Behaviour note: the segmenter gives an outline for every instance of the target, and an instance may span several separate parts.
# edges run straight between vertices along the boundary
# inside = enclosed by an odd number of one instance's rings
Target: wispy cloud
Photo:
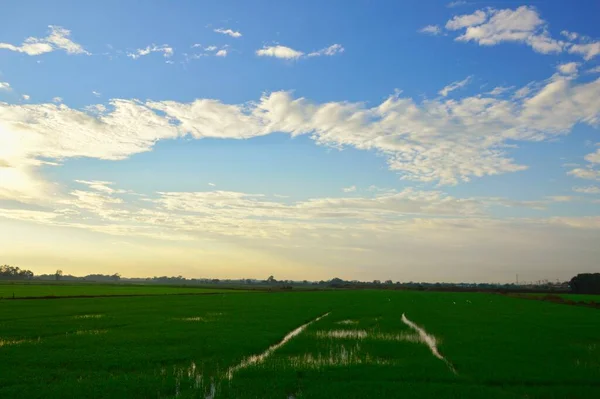
[[[50,25],[49,27],[50,31],[48,36],[42,38],[30,37],[26,39],[21,45],[15,45],[7,43],[0,43],[0,49],[4,49],[22,53],[32,56],[36,56],[58,50],[63,50],[69,54],[80,54],[91,55],[81,45],[74,42],[69,38],[71,33],[69,30],[59,26]]]
[[[574,187],[572,191],[585,194],[600,194],[600,186],[587,186],[585,187]]]
[[[347,187],[346,187],[341,190],[346,193],[355,192],[357,189],[355,185]]]
[[[294,60],[306,57],[333,56],[344,52],[345,50],[343,46],[339,44],[334,44],[323,49],[305,54],[304,52],[280,45],[266,46],[256,51],[257,56],[271,57],[283,59]]]
[[[452,1],[447,4],[447,7],[452,8],[453,8],[461,6],[468,4],[467,1],[463,0],[459,0],[455,1]]]
[[[468,77],[460,81],[455,81],[441,89],[438,93],[442,96],[445,97],[453,91],[464,87],[471,81],[472,77],[473,76],[468,76]]]
[[[9,83],[7,82],[1,82],[0,80],[0,90],[7,91],[11,91],[12,89]]]
[[[498,96],[503,94],[513,89],[514,87],[510,86],[512,87],[497,86],[489,92],[486,94],[489,94],[493,96]]]
[[[100,97],[101,95],[101,93],[96,91],[92,91],[92,94],[97,97]]]
[[[243,35],[238,31],[234,31],[230,29],[216,28],[218,29],[214,29],[214,32],[224,34],[232,37],[237,38],[241,37]]]
[[[589,73],[600,73],[600,66],[599,66],[592,68],[587,70],[587,71],[584,72]]]
[[[229,52],[225,49],[220,49],[222,50],[217,51],[215,55],[215,56],[220,57],[226,57],[228,53]]]
[[[584,158],[587,162],[587,165],[570,170],[567,174],[573,176],[577,178],[584,179],[600,181],[600,148],[594,152],[586,155]]]
[[[153,44],[142,49],[138,49],[134,52],[127,53],[127,56],[132,58],[137,59],[143,56],[146,56],[152,53],[158,52],[159,53],[163,53],[163,56],[166,58],[173,56],[174,52],[173,48],[166,44],[158,46]]]
[[[318,51],[309,53],[307,57],[322,56],[332,56],[343,52],[346,50],[339,44],[334,44],[330,46],[322,49]]]
[[[420,33],[423,33],[433,35],[439,35],[442,33],[442,29],[437,25],[427,25],[419,30]]]
[[[568,172],[568,175],[583,179],[600,181],[600,170],[596,170],[591,168],[575,168]]]
[[[585,60],[590,60],[594,58],[600,54],[600,41],[594,41],[596,42],[581,43],[577,43],[573,44],[568,48],[568,52],[581,55]]]

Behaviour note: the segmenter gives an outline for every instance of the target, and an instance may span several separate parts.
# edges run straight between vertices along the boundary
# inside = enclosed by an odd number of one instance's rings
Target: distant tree
[[[277,281],[274,277],[273,275],[272,275],[267,278],[266,282],[271,284],[272,283],[276,283]]]
[[[113,280],[117,282],[121,279],[121,275],[118,273],[116,273],[111,276]]]
[[[394,284],[393,283],[392,280],[387,280],[386,279],[385,284],[390,285]]]
[[[584,274],[579,274],[571,279],[569,284],[572,292],[582,294],[600,294],[600,273],[582,273]]]
[[[63,271],[59,269],[55,272],[55,277],[56,281],[59,281],[63,274]]]
[[[378,285],[382,284],[381,283],[381,281],[379,280],[373,280],[373,284]]]
[[[329,282],[329,287],[336,288],[343,288],[345,281],[337,277],[332,279]]]

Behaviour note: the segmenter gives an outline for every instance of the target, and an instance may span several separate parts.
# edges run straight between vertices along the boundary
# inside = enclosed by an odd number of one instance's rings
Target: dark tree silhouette
[[[600,294],[600,273],[582,273],[584,274],[579,274],[571,279],[569,284],[572,292],[582,294]]]

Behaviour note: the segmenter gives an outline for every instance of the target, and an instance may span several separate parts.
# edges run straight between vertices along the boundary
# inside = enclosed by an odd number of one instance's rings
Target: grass
[[[152,295],[185,294],[216,293],[231,291],[226,288],[208,288],[196,286],[172,286],[156,285],[104,283],[58,282],[40,282],[36,281],[28,282],[14,282],[0,281],[0,299],[5,298],[46,297],[85,296],[137,295]]]
[[[566,306],[490,294],[381,291],[315,292],[229,292],[206,296],[170,296],[79,298],[59,300],[0,301],[0,397],[41,398],[87,397],[92,398],[126,397],[131,398],[206,398],[214,391],[214,398],[363,398],[367,397],[514,398],[587,398],[600,396],[600,313],[596,309]],[[415,332],[400,320],[403,314],[438,338],[439,351],[456,367],[456,375],[422,343],[388,338],[395,336],[409,336]],[[326,312],[330,314],[311,325],[261,362],[236,371],[231,380],[226,377],[231,367],[279,342],[290,331]],[[340,335],[339,331],[358,331],[366,333]]]

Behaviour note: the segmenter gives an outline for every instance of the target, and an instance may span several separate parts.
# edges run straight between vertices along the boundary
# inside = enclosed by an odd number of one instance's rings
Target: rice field
[[[182,295],[76,298],[53,300],[0,300],[0,398],[83,398],[369,398],[375,397],[396,398],[600,398],[600,312],[596,309],[520,299],[493,294],[384,291],[245,292],[228,291],[211,295]]]

